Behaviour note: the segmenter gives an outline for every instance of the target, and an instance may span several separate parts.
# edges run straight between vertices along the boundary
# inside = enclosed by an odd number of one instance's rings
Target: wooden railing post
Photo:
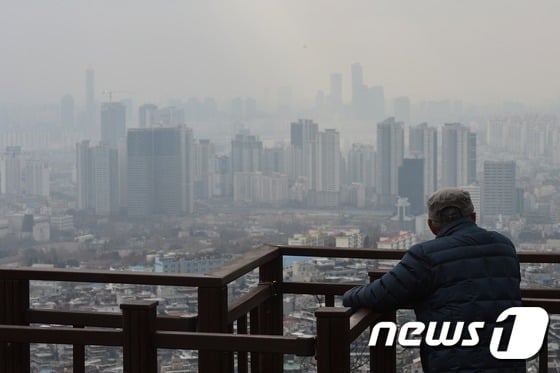
[[[227,286],[218,286],[214,287],[198,287],[198,331],[203,332],[212,332],[227,333],[229,329],[227,320],[228,302]],[[208,372],[223,373],[233,371],[233,354],[228,352],[201,350],[200,349],[198,359],[199,372]]]
[[[2,280],[0,283],[0,298],[1,302],[0,309],[0,324],[7,325],[28,325],[26,318],[27,311],[29,308],[29,280]],[[13,373],[30,372],[30,356],[29,343],[9,343],[0,343],[0,372]]]
[[[394,344],[391,346],[385,346],[385,344],[378,343],[376,346],[370,347],[370,372],[377,373],[396,373],[396,347]],[[396,311],[382,315],[378,322],[387,321],[396,322]],[[385,340],[386,336],[383,332],[381,332],[378,340]]]
[[[317,310],[315,313],[317,325],[317,351],[316,349],[317,369],[318,373],[350,373],[350,322],[351,308],[324,307]]]
[[[283,335],[283,295],[281,292],[281,284],[283,280],[283,265],[282,256],[278,255],[276,258],[259,267],[259,279],[261,283],[270,283],[273,285],[274,293],[269,299],[259,306],[259,333],[273,335]],[[264,372],[279,373],[283,372],[283,354],[261,353],[259,360],[260,371]]]
[[[383,344],[378,344],[379,345],[370,348],[370,372],[396,373],[396,346],[386,346]],[[396,322],[396,311],[382,315],[378,322],[385,321],[389,321]],[[385,272],[378,271],[369,271],[369,275],[370,283],[381,277]],[[384,340],[385,336],[384,336],[379,340]]]
[[[73,346],[73,373],[85,373],[85,346],[82,344],[79,345],[75,344]],[[83,329],[83,325],[75,325],[72,327],[76,328]]]
[[[539,373],[548,371],[548,330],[546,334],[545,332],[544,340],[538,355],[539,363]]]
[[[119,305],[123,314],[123,369],[125,373],[157,373],[157,350],[154,345],[154,335],[156,328],[156,309],[158,302],[138,301]]]
[[[250,334],[260,334],[259,327],[259,311],[257,307],[250,312],[249,317]],[[259,354],[255,352],[250,352],[251,362],[251,372],[259,372]]]

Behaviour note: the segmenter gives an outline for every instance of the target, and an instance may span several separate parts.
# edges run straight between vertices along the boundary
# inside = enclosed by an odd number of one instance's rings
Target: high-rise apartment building
[[[76,164],[77,186],[77,205],[78,209],[91,209],[97,215],[109,215],[118,213],[120,207],[119,196],[118,151],[104,143],[91,147],[88,139],[76,144]]]
[[[323,132],[320,132],[320,162],[314,167],[320,167],[320,182],[315,190],[315,204],[319,207],[334,207],[339,206],[341,181],[341,166],[340,135],[335,129],[327,129]]]
[[[340,196],[341,172],[344,166],[340,150],[340,135],[335,129],[328,129],[323,132],[319,132],[318,124],[309,119],[301,119],[297,122],[291,123],[291,145],[288,150],[287,167],[289,178],[292,183],[298,181],[298,188],[303,188],[307,203],[311,205],[323,207],[339,205]]]
[[[21,146],[8,146],[3,154],[0,158],[0,192],[3,194],[17,194],[21,193],[21,185],[22,175],[23,159],[21,150]]]
[[[483,218],[482,209],[482,203],[481,188],[479,184],[476,183],[465,186],[463,186],[460,188],[468,192],[469,192],[474,209],[477,215],[477,221],[481,220]]]
[[[286,149],[280,146],[276,146],[271,148],[264,148],[263,153],[263,158],[262,171],[266,174],[276,173],[287,174],[287,155]]]
[[[469,128],[459,123],[446,123],[443,128],[442,133],[442,152],[441,156],[442,160],[442,187],[456,187],[470,184],[476,181],[476,134],[470,132]]]
[[[24,161],[24,166],[22,172],[22,190],[24,194],[44,197],[48,198],[50,194],[50,169],[47,161],[35,159],[28,159]]]
[[[424,185],[424,164],[425,160],[422,158],[405,158],[398,170],[398,196],[407,198],[410,205],[408,212],[412,215],[420,215],[426,212]]]
[[[348,153],[346,170],[347,180],[348,183],[361,183],[367,190],[371,190],[374,186],[376,165],[375,163],[376,155],[374,147],[366,144],[352,144],[352,147]]]
[[[301,119],[297,122],[291,123],[291,136],[290,161],[291,171],[289,174],[291,180],[302,179],[308,191],[316,191],[320,182],[320,163],[321,161],[319,131],[318,124],[309,119]]]
[[[97,119],[95,107],[94,82],[94,70],[90,68],[86,70],[85,96],[85,126],[89,129],[93,129],[96,125]]]
[[[337,113],[341,111],[343,107],[342,90],[342,75],[338,73],[333,73],[330,77],[330,89],[329,104],[331,112]]]
[[[434,192],[437,188],[437,168],[438,159],[437,154],[437,128],[428,126],[427,123],[422,123],[416,126],[410,127],[409,132],[409,153],[411,157],[424,159],[424,194],[427,196]]]
[[[94,186],[94,200],[93,207],[97,215],[111,215],[119,212],[119,189],[118,166],[118,154],[117,149],[111,148],[104,144],[101,144],[90,149],[91,155]]]
[[[515,186],[516,169],[516,165],[515,161],[484,161],[482,194],[483,198],[482,212],[484,217],[494,217],[500,214],[505,215],[511,215],[515,214],[517,193]]]
[[[115,102],[107,102],[102,104],[101,113],[101,142],[112,148],[116,149],[120,139],[126,137],[126,109],[123,104]]]
[[[4,154],[0,155],[0,194],[21,194],[37,196],[48,198],[50,194],[50,170],[47,161],[33,158],[30,154],[23,154],[21,146],[8,146]]]
[[[193,136],[192,131],[184,126],[143,129],[130,129],[127,134],[127,185],[128,215],[134,217],[144,217],[154,214],[176,214],[191,213],[193,208],[194,156]]]
[[[92,166],[92,162],[90,152],[90,144],[89,140],[85,140],[76,144],[76,169],[77,201],[77,208],[82,209],[93,208],[94,192],[94,184]]]
[[[404,128],[402,122],[396,122],[393,116],[377,124],[377,173],[376,182],[380,205],[384,207],[393,206],[398,192],[398,168],[402,165],[402,161],[404,156]]]
[[[232,172],[257,172],[262,170],[262,162],[263,146],[261,141],[256,136],[245,134],[237,134],[235,138],[232,141],[232,151],[231,155],[232,163]]]
[[[138,112],[138,117],[139,121],[138,126],[140,128],[150,128],[157,124],[157,112],[158,108],[156,105],[147,103],[149,104],[144,104],[139,107]]]
[[[255,136],[243,133],[238,133],[232,141],[231,146],[231,173],[234,201],[237,202],[244,202],[255,201],[259,199],[256,195],[260,189],[257,184],[262,180],[254,175],[261,174],[263,157],[263,146],[261,141]]]
[[[215,165],[215,153],[214,144],[209,141],[211,140],[203,139],[194,144],[195,148],[195,156],[194,179],[195,177],[194,192],[196,197],[202,199],[208,199],[212,197],[214,193]]]
[[[352,110],[353,114],[356,119],[365,119],[367,116],[368,87],[363,83],[363,75],[362,66],[358,63],[354,63],[351,67],[351,90],[352,88],[351,97],[351,102]]]

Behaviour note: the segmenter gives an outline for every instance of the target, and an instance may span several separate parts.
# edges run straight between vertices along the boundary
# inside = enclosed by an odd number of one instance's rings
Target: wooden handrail
[[[213,371],[228,371],[233,369],[233,351],[239,351],[240,372],[248,370],[247,352],[251,352],[252,372],[267,368],[272,372],[280,372],[282,368],[282,353],[309,356],[315,354],[314,339],[282,336],[282,294],[301,294],[324,295],[327,308],[320,309],[316,315],[321,324],[317,336],[320,346],[317,357],[323,373],[325,367],[347,367],[345,357],[342,366],[333,360],[329,363],[324,363],[326,342],[339,358],[340,351],[346,351],[350,343],[377,320],[395,317],[387,314],[379,315],[370,310],[362,310],[350,315],[347,308],[335,307],[335,298],[356,285],[352,284],[321,282],[284,282],[282,275],[282,261],[284,256],[296,256],[385,260],[399,260],[406,252],[398,250],[391,250],[297,247],[278,245],[264,245],[205,275],[187,274],[148,273],[93,270],[18,268],[0,268],[0,295],[6,302],[0,310],[0,341],[13,341],[8,349],[0,350],[0,360],[6,356],[16,356],[24,362],[15,371],[26,370],[25,356],[29,356],[29,342],[74,343],[75,355],[82,361],[74,364],[75,372],[83,372],[83,345],[113,343],[108,345],[122,345],[123,319],[122,314],[78,311],[60,311],[29,308],[29,282],[35,280],[74,282],[92,282],[193,287],[198,289],[199,313],[196,317],[154,316],[153,331],[144,330],[142,335],[150,339],[150,348],[190,348],[200,350],[199,360],[208,365],[199,365],[199,369],[207,368]],[[523,305],[544,307],[549,313],[560,314],[560,289],[522,289]],[[228,302],[228,284],[255,269],[259,270],[259,285],[241,296]],[[560,254],[521,252],[517,254],[522,263],[560,263]],[[376,355],[378,360],[369,367],[391,371],[395,369],[395,361],[383,361],[394,354],[393,350],[380,350],[371,353]],[[75,328],[44,328],[28,325],[29,323],[71,325]],[[323,334],[325,330],[338,330],[331,337],[337,337],[332,342]],[[379,271],[370,271],[373,280],[383,274]],[[236,322],[239,335],[232,334]],[[545,359],[547,351],[542,350],[540,356]],[[0,362],[0,371],[4,367]]]

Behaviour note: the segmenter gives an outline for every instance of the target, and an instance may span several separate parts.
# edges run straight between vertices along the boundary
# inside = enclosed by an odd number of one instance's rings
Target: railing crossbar
[[[13,326],[11,325],[0,325],[0,341],[22,343],[41,343],[64,344],[81,344],[107,346],[123,346],[123,340],[121,331],[99,329],[78,329],[54,327]]]
[[[155,346],[159,348],[178,349],[189,349],[210,350],[240,352],[264,352],[290,354],[301,356],[313,356],[315,352],[315,337],[309,337],[278,336],[266,335],[244,335],[238,334],[216,333],[186,332],[163,332],[157,331],[154,336],[155,342]]]

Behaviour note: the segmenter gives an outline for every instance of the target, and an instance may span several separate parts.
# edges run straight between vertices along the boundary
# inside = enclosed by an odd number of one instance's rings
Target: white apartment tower
[[[482,196],[483,194],[483,215],[486,217],[496,216],[501,214],[506,215],[514,215],[516,208],[516,190],[515,185],[516,169],[516,165],[515,161],[485,161],[484,163]]]
[[[21,146],[8,146],[5,152],[0,159],[0,192],[3,194],[17,194],[21,192],[22,169],[23,161],[21,150]]]
[[[120,206],[119,201],[119,193],[118,154],[117,150],[110,147],[103,143],[94,147],[90,147],[89,141],[85,140],[80,143],[76,144],[76,164],[77,186],[77,205],[78,209],[92,209],[96,215],[107,215],[116,214],[119,210]]]
[[[476,135],[469,130],[469,128],[459,123],[446,123],[443,128],[442,133],[442,174],[441,187],[456,187],[470,184],[476,180]]]
[[[437,189],[437,166],[438,162],[437,153],[437,128],[428,126],[427,123],[423,123],[410,128],[409,137],[409,152],[411,157],[418,157],[424,159],[424,192],[427,197]]]
[[[376,179],[377,189],[380,199],[380,205],[386,207],[393,206],[398,192],[398,168],[402,165],[404,154],[404,127],[402,122],[396,122],[393,116],[377,124],[377,174]]]
[[[338,207],[339,201],[341,178],[340,172],[341,168],[340,135],[335,129],[327,129],[323,132],[320,132],[320,162],[315,166],[320,168],[320,183],[318,183],[316,191],[316,204],[320,207]]]

